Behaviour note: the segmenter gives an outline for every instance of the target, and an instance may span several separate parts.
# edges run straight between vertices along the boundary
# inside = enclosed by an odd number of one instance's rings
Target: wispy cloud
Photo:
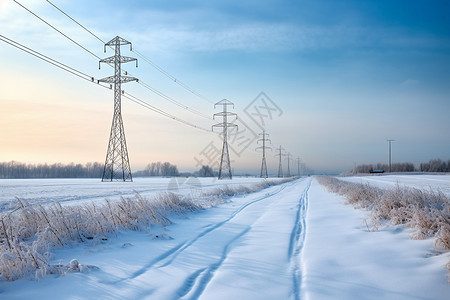
[[[339,23],[329,24],[303,24],[296,19],[282,20],[268,20],[263,17],[251,18],[241,12],[222,11],[217,8],[199,6],[176,10],[165,8],[165,10],[148,7],[127,11],[127,14],[120,14],[111,7],[106,7],[104,12],[98,8],[98,12],[94,13],[96,6],[93,4],[85,7],[92,8],[86,16],[78,12],[73,16],[90,29],[106,40],[118,34],[132,41],[142,49],[154,52],[174,52],[185,51],[204,52],[231,51],[268,52],[314,50],[356,49],[361,48],[418,49],[450,48],[450,40],[424,33],[413,32],[405,28],[382,27],[376,25]],[[0,8],[5,8],[0,17],[0,23],[6,33],[26,36],[33,43],[43,38],[55,48],[59,40],[63,48],[68,46],[66,40],[40,21],[16,5],[0,0]],[[48,5],[33,2],[27,5],[60,29],[81,43],[92,43],[98,47],[89,35]],[[47,39],[47,33],[59,38]],[[68,4],[70,12],[77,9]]]
[[[413,79],[406,79],[408,80],[404,80],[401,84],[403,86],[414,86],[419,84],[420,83],[419,80]]]
[[[147,49],[154,51],[168,51],[173,50],[180,51],[202,51],[211,52],[232,50],[265,52],[278,51],[293,51],[342,48],[349,49],[367,48],[380,49],[386,48],[399,50],[420,49],[450,48],[450,40],[443,40],[433,36],[413,35],[401,29],[352,27],[340,25],[324,27],[320,26],[305,26],[289,23],[276,23],[254,22],[210,29],[161,27],[149,29],[142,33],[132,33],[133,39],[137,41]]]
[[[156,30],[152,29],[142,34],[138,34],[135,38],[148,49],[155,50],[168,50],[173,49],[195,51],[207,51],[209,52],[235,50],[254,51],[272,51],[289,50],[297,48],[298,40],[298,29],[292,26],[283,24],[274,24],[254,23],[210,30],[181,29],[161,28]]]

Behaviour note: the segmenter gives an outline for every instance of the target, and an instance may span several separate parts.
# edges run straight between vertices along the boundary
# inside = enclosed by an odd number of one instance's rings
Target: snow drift
[[[435,238],[435,246],[437,250],[444,251],[450,250],[450,199],[440,191],[425,190],[409,187],[403,187],[398,184],[392,189],[385,189],[374,187],[368,184],[361,184],[341,181],[333,177],[318,177],[318,181],[323,185],[327,187],[329,191],[342,195],[347,199],[347,203],[351,204],[357,208],[362,208],[370,210],[369,222],[366,221],[366,225],[372,230],[378,230],[385,220],[389,221],[394,225],[404,224],[414,229],[413,239],[423,239],[431,237]],[[448,276],[450,281],[450,263],[446,265],[449,272]]]

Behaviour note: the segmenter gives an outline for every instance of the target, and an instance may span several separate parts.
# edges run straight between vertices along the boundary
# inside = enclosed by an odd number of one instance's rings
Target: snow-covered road
[[[256,194],[244,197],[226,209],[204,218],[200,216],[191,222],[183,224],[181,228],[171,228],[171,232],[177,232],[176,236],[168,233],[174,239],[163,252],[151,257],[137,268],[121,276],[115,276],[103,283],[113,287],[118,298],[181,299],[288,299],[294,294],[294,299],[300,299],[301,265],[299,256],[304,237],[305,207],[309,180],[301,183],[296,182],[275,187]]]

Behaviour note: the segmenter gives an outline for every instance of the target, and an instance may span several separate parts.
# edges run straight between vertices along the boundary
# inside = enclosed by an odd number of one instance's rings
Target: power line
[[[176,78],[152,61],[135,49],[131,50],[136,53],[139,57],[152,66],[164,75],[182,87],[196,96],[212,104],[214,104],[215,103],[197,92],[181,81]]]
[[[13,46],[42,60],[51,64],[72,74],[88,81],[93,82],[95,81],[94,77],[91,76],[78,70],[60,62],[49,57],[41,53],[23,45],[6,37],[2,35],[0,35],[0,39],[5,42]]]
[[[130,94],[126,92],[124,92],[124,98],[126,98],[133,102],[134,102],[146,108],[164,116],[184,124],[203,131],[210,132],[210,130],[203,128],[191,123],[179,118],[160,109],[159,109],[152,105]]]
[[[63,70],[68,72],[80,78],[88,81],[104,88],[111,89],[111,85],[104,85],[102,84],[92,76],[85,73],[49,57],[41,53],[23,45],[4,36],[0,34],[0,40],[16,48],[34,56]],[[141,99],[132,95],[128,93],[124,92],[124,97],[137,104],[159,114],[194,128],[207,132],[211,131],[186,121],[155,107]]]
[[[66,38],[72,42],[77,45],[84,50],[94,56],[98,59],[100,60],[101,58],[94,53],[83,46],[68,36],[52,25],[23,5],[17,1],[15,0],[13,0],[14,2],[26,10],[40,20],[62,35]]]
[[[106,44],[106,42],[101,39],[101,38],[96,35],[91,31],[78,22],[65,12],[50,1],[49,0],[45,0],[63,14],[74,22],[86,31],[88,32],[101,42],[102,44]],[[110,48],[112,48],[111,46]]]
[[[135,49],[132,49],[133,52],[150,65],[174,82],[196,96],[214,105],[214,102],[205,97],[191,88],[186,84],[181,81],[175,77],[158,65],[151,60]],[[46,0],[46,1],[63,14],[79,26],[93,36],[103,44],[107,44],[102,39],[95,34],[73,18],[67,13],[50,1]]]
[[[189,111],[190,112],[207,119],[211,119],[210,117],[196,110],[184,105],[177,101],[154,88],[144,82],[141,79],[138,83],[142,86],[146,88],[156,94],[168,101],[180,107]],[[72,42],[86,51],[101,61],[101,58],[65,34],[26,7],[20,3],[18,1],[14,0],[15,2],[30,13],[43,22]],[[100,41],[105,45],[106,43],[100,38],[91,31],[85,27],[80,23],[66,13],[50,1],[46,1],[59,11],[69,18]],[[109,62],[106,63],[113,68],[115,67]],[[151,61],[146,58],[143,59],[147,61]],[[125,74],[128,74],[128,71],[124,71]],[[115,50],[111,46],[107,45],[112,49]],[[143,56],[141,53],[139,56]],[[189,122],[184,122],[189,124]]]
[[[165,99],[180,107],[189,111],[197,115],[207,119],[211,119],[210,117],[196,110],[184,105],[170,97],[159,91],[155,89],[149,85],[144,82],[140,80],[138,83],[139,84],[144,87],[155,93]]]

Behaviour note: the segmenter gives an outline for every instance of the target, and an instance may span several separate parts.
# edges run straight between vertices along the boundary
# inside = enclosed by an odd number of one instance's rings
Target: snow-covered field
[[[98,179],[0,179],[0,211],[16,207],[17,203],[17,198],[24,200],[31,204],[48,204],[57,201],[63,204],[77,204],[83,201],[102,201],[105,199],[114,200],[118,200],[122,197],[133,197],[137,193],[144,197],[150,197],[163,192],[187,193],[195,195],[204,190],[210,189],[218,185],[226,185],[230,186],[243,185],[249,185],[259,183],[263,179],[248,177],[236,177],[235,180],[224,180],[218,181],[217,178],[195,178],[191,177],[187,178],[180,177],[174,178],[158,178],[160,177],[142,178],[133,178],[134,182],[102,182]]]
[[[339,179],[351,182],[360,183],[368,183],[374,186],[384,188],[389,188],[393,187],[397,184],[404,186],[416,188],[436,191],[440,191],[446,195],[450,197],[450,175],[447,174],[443,175],[425,175],[427,174],[419,175],[375,175],[340,177]]]
[[[314,178],[303,178],[250,194],[237,196],[214,208],[171,218],[174,223],[165,227],[152,226],[147,232],[121,231],[101,242],[86,243],[70,248],[53,250],[53,264],[68,264],[74,258],[81,264],[99,267],[90,271],[69,273],[64,276],[48,275],[38,281],[23,279],[12,282],[0,282],[0,299],[390,299],[449,299],[450,287],[447,281],[445,265],[448,261],[448,254],[437,253],[433,248],[433,240],[409,240],[409,230],[402,227],[386,228],[377,232],[368,232],[363,222],[365,212],[344,204],[343,197],[328,193]],[[122,183],[102,183],[88,180],[46,181],[37,182],[31,180],[30,191],[26,180],[23,184],[1,181],[2,201],[7,202],[14,196],[26,198],[30,201],[59,201],[92,200],[132,195],[137,191],[145,197],[168,189],[170,179],[149,179],[129,185]],[[194,194],[199,185],[188,182],[181,182],[180,191]],[[246,185],[257,183],[261,179],[235,178],[231,184]],[[223,183],[210,179],[202,179],[200,189],[212,188]],[[78,188],[70,182],[78,182]]]

